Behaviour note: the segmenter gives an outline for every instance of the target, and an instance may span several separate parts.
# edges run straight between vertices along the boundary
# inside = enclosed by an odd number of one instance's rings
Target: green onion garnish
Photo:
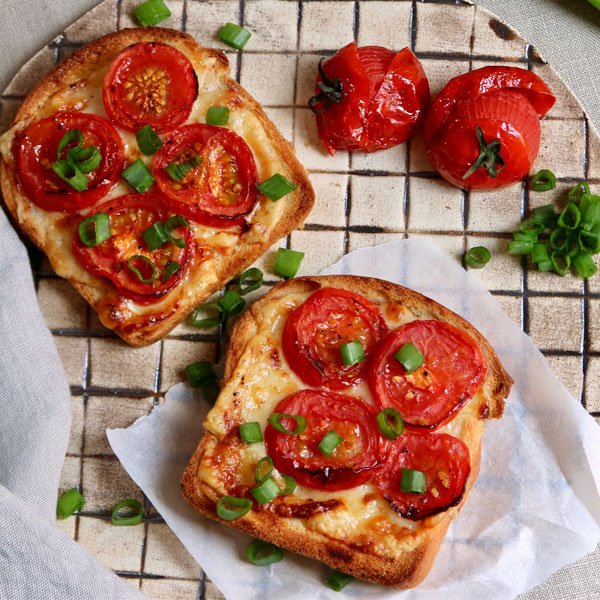
[[[158,272],[156,265],[151,259],[143,255],[133,255],[128,259],[127,264],[128,268],[134,273],[140,282],[147,284],[152,283],[157,278]],[[133,263],[140,261],[145,267],[149,267],[151,269],[151,273],[146,278],[139,268]],[[139,266],[143,268],[142,265]]]
[[[551,190],[556,188],[556,177],[553,172],[547,169],[542,169],[535,174],[532,179],[530,187],[534,191],[539,192],[543,192]]]
[[[252,504],[251,500],[246,498],[241,498],[229,496],[223,496],[219,501],[216,508],[217,515],[222,519],[228,521],[235,520],[243,516],[250,511]]]
[[[554,226],[556,219],[555,209],[553,204],[549,204],[533,209],[533,219],[540,223],[543,229],[542,230],[548,229]]]
[[[537,263],[538,271],[543,272],[547,272],[553,270],[553,266],[552,262],[549,258],[548,260]]]
[[[400,436],[403,432],[404,426],[404,422],[402,417],[397,409],[392,407],[389,407],[379,412],[376,418],[380,432],[388,439],[393,440]]]
[[[251,32],[234,23],[229,22],[222,26],[218,33],[218,38],[227,45],[236,49],[241,50],[252,36]]]
[[[508,247],[508,251],[510,254],[523,255],[529,254],[532,250],[534,245],[534,240],[524,241],[514,241],[514,240],[509,243]]]
[[[164,4],[163,0],[147,0],[147,1],[136,7],[133,12],[139,24],[144,27],[150,26],[154,26],[171,16],[171,12],[168,7]]]
[[[169,279],[181,268],[180,264],[174,261],[169,261],[165,269],[162,281],[165,285]]]
[[[168,218],[164,225],[164,231],[169,241],[179,248],[183,248],[186,247],[186,242],[184,238],[176,237],[172,235],[174,230],[179,227],[191,228],[186,218],[180,215],[175,215]]]
[[[215,403],[220,393],[220,388],[218,383],[216,377],[212,378],[207,378],[200,386],[200,390],[202,394],[203,399],[212,405]]]
[[[559,251],[555,251],[551,253],[550,259],[552,266],[553,270],[560,276],[565,276],[568,272],[570,268],[571,264],[571,259],[569,255],[566,255]]]
[[[258,191],[265,195],[272,201],[276,201],[295,190],[297,186],[282,175],[277,173],[266,180],[258,184],[257,187]]]
[[[260,458],[255,467],[255,471],[254,475],[255,481],[258,484],[262,483],[265,479],[271,475],[273,471],[273,460],[268,456]]]
[[[519,234],[523,236],[529,236],[520,238],[515,237],[515,239],[534,239],[541,233],[545,230],[544,226],[538,219],[534,217],[529,218],[525,219],[519,224],[518,231],[515,235]]]
[[[405,369],[408,375],[418,369],[424,362],[424,356],[411,342],[407,342],[393,355]]]
[[[250,268],[242,273],[239,277],[238,282],[239,293],[243,296],[261,287],[264,281],[264,276],[261,270],[257,268]]]
[[[318,448],[321,453],[326,456],[330,456],[333,452],[343,441],[343,437],[333,430],[329,430],[325,435],[320,441],[318,445]]]
[[[578,238],[579,246],[581,250],[592,254],[596,254],[600,252],[600,235],[591,231],[584,230],[580,230]]]
[[[150,125],[145,125],[135,133],[137,143],[140,150],[144,155],[150,156],[157,152],[162,146],[162,140]]]
[[[479,269],[485,267],[491,259],[491,253],[486,247],[482,246],[477,246],[472,248],[471,248],[465,253],[464,258],[465,264],[470,267],[475,269]]]
[[[227,290],[218,302],[218,304],[222,311],[227,315],[232,315],[239,314],[245,308],[245,300],[241,297],[239,293],[233,290]]]
[[[216,379],[212,364],[205,360],[203,360],[192,363],[186,367],[184,371],[189,383],[190,387],[201,387],[204,382],[210,379]]]
[[[571,235],[570,234],[571,232],[562,228],[558,228],[553,230],[551,234],[549,239],[551,248],[554,250],[562,251],[566,249],[569,244]]]
[[[211,302],[200,306],[192,313],[191,320],[192,325],[198,328],[205,329],[214,327],[220,325],[225,320],[225,314],[217,302]]]
[[[412,493],[417,493],[421,494],[425,493],[426,487],[426,480],[425,475],[422,471],[414,470],[407,468],[402,468],[400,487],[403,492]]]
[[[129,165],[126,169],[122,171],[121,175],[133,189],[140,193],[143,193],[149,189],[155,181],[150,171],[146,165],[141,159],[137,159],[136,161]]]
[[[542,263],[549,260],[548,249],[546,243],[535,243],[532,249],[531,254],[532,261],[536,264]]]
[[[285,413],[272,413],[268,419],[269,423],[278,431],[284,433],[294,435],[301,435],[306,428],[306,418],[301,415],[293,415]],[[289,419],[295,421],[295,426],[293,430],[287,429],[281,422],[282,419]]]
[[[223,126],[227,124],[230,116],[230,111],[228,107],[218,106],[213,106],[208,109],[206,115],[206,123],[210,125]]]
[[[283,248],[279,248],[276,257],[274,265],[274,272],[278,275],[284,278],[290,278],[295,276],[299,269],[304,256],[303,252],[296,251]]]
[[[59,518],[64,519],[80,511],[86,503],[85,499],[81,493],[74,487],[65,492],[58,498],[56,511]]]
[[[112,524],[116,526],[132,526],[140,524],[143,521],[144,511],[142,504],[138,500],[132,499],[124,499],[117,503],[113,509],[111,516]]]
[[[240,425],[239,430],[240,436],[243,442],[247,444],[252,444],[257,443],[263,440],[259,422],[249,422]]]
[[[578,207],[572,202],[568,202],[568,203],[565,207],[561,212],[558,219],[557,224],[559,227],[567,229],[575,229],[578,227],[581,220],[581,214]]]
[[[365,361],[365,357],[363,347],[361,341],[350,341],[342,344],[338,347],[341,355],[343,366],[351,366],[357,363]]]
[[[260,506],[261,505],[270,502],[279,495],[280,495],[281,489],[274,479],[270,476],[268,476],[253,488],[249,491]]]
[[[57,160],[52,165],[52,170],[57,176],[68,184],[74,189],[79,192],[85,191],[87,189],[89,182],[88,178],[75,166],[72,163],[65,160]]]
[[[191,171],[200,165],[202,161],[201,157],[195,153],[192,160],[178,163],[173,161],[166,166],[166,170],[172,180],[179,181],[182,179]]]
[[[165,232],[164,226],[161,221],[157,221],[142,233],[144,239],[149,250],[153,251],[159,248],[169,240]]]
[[[286,495],[290,494],[294,492],[297,486],[295,478],[281,473],[281,476],[285,483],[285,487],[280,491],[281,495]]]
[[[61,158],[62,151],[70,144],[77,142],[77,143],[74,149],[78,149],[82,147],[83,143],[83,136],[81,130],[77,129],[73,129],[66,132],[62,137],[57,147],[57,153],[56,160],[60,160]]]
[[[568,200],[572,202],[577,203],[581,200],[582,196],[590,193],[590,189],[588,183],[584,181],[579,181],[568,193]]]
[[[590,193],[588,194],[584,194],[581,199],[579,204],[579,208],[581,216],[581,225],[587,229],[591,228],[600,223],[600,197]]]
[[[598,270],[595,262],[592,256],[588,253],[577,253],[572,260],[572,264],[576,271],[579,276],[583,278],[588,278],[594,275]]]
[[[91,172],[97,168],[100,164],[102,159],[102,156],[98,148],[93,146],[86,147],[72,149],[67,152],[67,161],[74,165],[81,173],[86,174]]]
[[[87,247],[92,247],[96,246],[110,238],[110,221],[108,215],[103,212],[99,212],[94,215],[88,217],[81,222],[78,227],[78,233],[80,241]]]
[[[333,571],[328,577],[326,581],[326,585],[331,589],[337,592],[341,591],[345,587],[355,578],[350,575],[346,574],[339,571]]]
[[[278,547],[265,541],[258,539],[254,539],[248,546],[246,550],[246,556],[249,561],[255,565],[260,566],[267,566],[274,563],[280,562],[283,558],[283,551]]]

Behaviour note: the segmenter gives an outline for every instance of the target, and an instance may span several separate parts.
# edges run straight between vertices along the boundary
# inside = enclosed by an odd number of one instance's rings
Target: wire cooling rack
[[[564,199],[565,191],[582,178],[600,188],[600,140],[577,101],[556,74],[523,39],[489,13],[464,1],[425,1],[167,0],[173,16],[162,25],[186,31],[203,44],[219,47],[214,34],[225,21],[237,22],[254,32],[246,50],[234,53],[227,49],[232,75],[263,104],[268,114],[295,147],[299,159],[309,170],[318,198],[304,228],[278,243],[307,253],[300,274],[314,274],[355,248],[414,235],[430,238],[458,261],[470,245],[486,245],[495,255],[486,269],[475,273],[509,313],[536,342],[561,380],[599,422],[600,416],[600,278],[584,281],[570,276],[562,278],[529,270],[524,262],[504,252],[511,231],[534,206]],[[308,106],[319,58],[331,54],[353,39],[360,45],[380,44],[398,50],[407,45],[421,58],[434,94],[454,75],[489,64],[513,64],[532,70],[544,78],[558,97],[557,104],[542,124],[542,148],[535,168],[551,168],[558,176],[557,191],[531,195],[525,184],[489,194],[472,194],[449,186],[431,169],[420,136],[399,147],[371,155],[337,153],[334,158],[323,154]],[[211,599],[221,597],[116,460],[106,441],[105,428],[127,426],[161,402],[169,387],[183,379],[183,367],[202,358],[215,361],[222,351],[218,332],[203,334],[183,323],[161,342],[140,350],[128,347],[102,326],[94,314],[68,283],[55,276],[44,257],[34,249],[30,250],[40,304],[64,362],[72,392],[73,426],[61,487],[79,486],[88,501],[83,513],[59,525],[109,567],[153,599]],[[22,100],[43,74],[78,47],[114,30],[134,25],[130,13],[139,0],[106,0],[67,29],[25,65],[1,97],[0,128],[6,130]],[[145,502],[145,519],[140,527],[121,528],[110,526],[110,508],[123,497],[137,498]],[[272,249],[258,263],[272,284]]]

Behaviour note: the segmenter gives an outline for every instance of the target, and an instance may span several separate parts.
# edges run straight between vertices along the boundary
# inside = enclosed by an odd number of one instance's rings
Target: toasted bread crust
[[[229,77],[229,62],[221,51],[200,47],[190,35],[174,30],[154,27],[126,29],[105,36],[81,48],[60,63],[56,68],[43,78],[22,104],[13,122],[19,132],[40,118],[38,114],[52,98],[71,85],[76,85],[92,73],[106,65],[123,49],[138,42],[157,42],[168,43],[212,69],[223,82],[229,93],[240,99],[240,105],[257,119],[264,130],[279,160],[286,165],[297,189],[285,198],[286,210],[259,243],[244,243],[243,236],[236,252],[225,260],[215,262],[213,277],[194,282],[192,293],[181,294],[173,303],[173,310],[160,314],[158,319],[122,323],[113,318],[121,297],[114,293],[114,288],[107,282],[96,279],[92,284],[76,276],[67,277],[81,295],[98,313],[103,324],[117,332],[125,341],[134,346],[148,345],[161,338],[182,321],[189,312],[257,259],[276,241],[303,223],[314,203],[314,193],[305,170],[296,158],[289,142],[284,139],[256,101],[236,82]],[[34,219],[28,217],[28,201],[21,192],[13,161],[2,154],[0,158],[0,184],[5,204],[15,223],[41,250],[47,253],[46,232],[42,231]],[[113,303],[104,302],[108,294],[116,297]],[[56,267],[50,254],[50,262]]]
[[[390,557],[353,543],[334,538],[304,526],[301,519],[285,519],[263,511],[252,510],[243,517],[233,521],[221,521],[216,513],[216,504],[222,494],[197,476],[204,455],[217,445],[218,437],[210,432],[205,433],[182,478],[182,494],[198,511],[215,520],[280,546],[316,559],[353,576],[383,585],[404,588],[414,587],[427,575],[452,520],[458,513],[478,475],[480,465],[483,418],[500,418],[504,408],[504,399],[509,393],[512,382],[490,345],[476,329],[459,316],[425,296],[401,286],[377,279],[348,276],[320,276],[294,279],[278,284],[265,296],[256,302],[239,320],[233,330],[225,364],[224,386],[231,380],[248,345],[260,333],[262,320],[269,303],[290,294],[312,292],[322,286],[329,286],[352,290],[377,303],[401,302],[419,318],[433,318],[443,320],[463,330],[477,341],[488,362],[488,372],[482,401],[476,412],[477,418],[468,421],[462,430],[460,437],[470,450],[471,470],[461,502],[444,512],[424,519],[414,533],[407,532],[402,544],[409,547],[399,556]]]

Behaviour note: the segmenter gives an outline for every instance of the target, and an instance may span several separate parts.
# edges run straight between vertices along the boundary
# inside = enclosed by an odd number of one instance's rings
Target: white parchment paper
[[[115,453],[204,571],[229,600],[274,599],[280,600],[331,599],[343,596],[376,599],[428,600],[509,599],[538,585],[559,568],[594,550],[600,539],[600,428],[550,371],[542,355],[479,282],[428,241],[411,239],[354,251],[324,272],[374,276],[410,287],[425,294],[464,316],[490,340],[515,383],[502,420],[489,422],[484,434],[481,474],[456,522],[451,527],[431,572],[418,589],[400,592],[354,581],[339,594],[322,585],[328,570],[319,563],[287,553],[284,561],[266,568],[255,567],[244,560],[244,550],[250,538],[198,516],[179,496],[179,479],[201,436],[203,418],[208,407],[183,383],[169,390],[165,404],[127,429],[108,430],[107,435]]]

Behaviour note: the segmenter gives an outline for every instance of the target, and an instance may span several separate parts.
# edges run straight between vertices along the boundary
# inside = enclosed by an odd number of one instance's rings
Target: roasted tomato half
[[[274,412],[305,417],[307,428],[299,435],[285,433],[268,424],[265,431],[265,441],[267,452],[280,472],[295,478],[297,482],[308,487],[329,491],[348,489],[364,483],[372,476],[372,469],[381,463],[380,447],[381,443],[374,411],[358,398],[328,392],[307,389],[292,394],[278,403]],[[332,430],[343,439],[327,457],[318,447],[320,442]],[[280,422],[288,431],[295,428],[295,420],[283,418]]]
[[[361,381],[364,375],[366,362],[362,361],[349,366],[344,365],[339,345],[351,342],[360,342],[366,358],[378,341],[386,335],[388,328],[376,305],[358,294],[341,289],[324,287],[315,292],[301,305],[291,313],[284,326],[282,344],[284,355],[291,368],[306,384],[316,387],[326,387],[336,390],[347,388]]]
[[[416,521],[443,511],[459,503],[464,494],[466,481],[470,471],[470,459],[468,447],[459,439],[447,434],[420,434],[407,432],[389,444],[384,464],[377,472],[373,479],[381,494],[401,517]],[[423,493],[402,491],[402,469],[409,469],[423,473],[425,477],[425,489]]]
[[[86,113],[67,111],[58,113],[30,125],[24,132],[15,139],[14,152],[19,179],[27,197],[39,207],[48,211],[74,212],[92,205],[105,196],[115,184],[125,164],[122,144],[119,135],[110,123],[101,117]],[[89,181],[86,190],[79,192],[56,175],[52,169],[53,163],[59,159],[64,160],[75,143],[65,145],[58,156],[58,147],[65,134],[72,130],[79,130],[82,134],[84,147],[97,147],[102,158],[97,167],[85,175]]]
[[[381,408],[394,407],[399,411],[408,426],[436,429],[452,418],[458,409],[475,394],[484,381],[487,371],[486,361],[477,344],[463,332],[448,323],[432,320],[415,320],[391,332],[373,352],[369,366],[368,381],[370,389]],[[423,356],[423,364],[409,374],[394,355],[408,342],[412,343]]]
[[[406,141],[412,134],[429,103],[430,93],[428,80],[417,57],[407,47],[397,53],[379,46],[358,47],[353,41],[320,65],[316,85],[316,95],[310,99],[309,105],[316,114],[319,136],[331,155],[338,149],[365,152],[372,152],[388,148]]]
[[[193,66],[184,54],[172,46],[157,42],[144,42],[130,46],[119,53],[113,61],[104,81],[103,90],[103,99],[106,110],[113,122],[127,130],[136,131],[145,125],[150,125],[159,133],[171,130],[185,122],[189,116],[193,104],[198,94],[198,82]]]
[[[182,278],[195,250],[195,244],[191,230],[183,225],[173,229],[172,236],[185,242],[185,247],[178,247],[169,240],[156,249],[150,250],[142,233],[158,222],[165,223],[171,214],[164,206],[159,197],[149,194],[129,194],[104,203],[95,209],[91,216],[104,212],[109,218],[110,238],[92,247],[83,244],[76,229],[72,245],[75,256],[83,267],[95,275],[109,279],[122,294],[140,303],[151,303],[158,300],[177,285]]]
[[[539,150],[541,131],[539,120],[548,112],[555,102],[555,97],[543,81],[531,71],[515,67],[497,67],[482,68],[456,77],[450,81],[434,101],[425,121],[425,139],[428,156],[434,166],[446,180],[461,188],[477,190],[495,189],[514,183],[524,178],[530,170]]]
[[[172,132],[164,141],[163,147],[154,157],[151,168],[159,189],[164,193],[172,209],[196,222],[216,227],[229,227],[243,223],[243,216],[249,213],[255,205],[257,197],[257,171],[252,152],[244,140],[232,130],[204,124],[194,124],[184,126]],[[182,178],[176,180],[169,172],[169,165],[189,164],[190,168]]]

